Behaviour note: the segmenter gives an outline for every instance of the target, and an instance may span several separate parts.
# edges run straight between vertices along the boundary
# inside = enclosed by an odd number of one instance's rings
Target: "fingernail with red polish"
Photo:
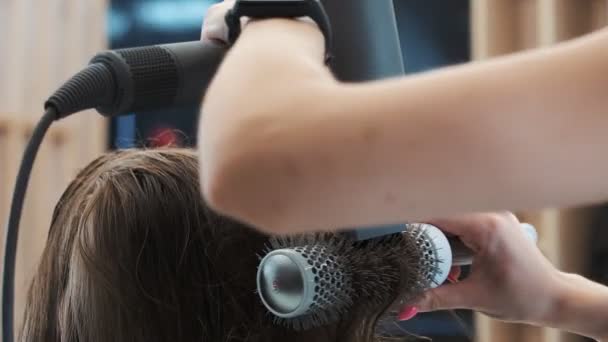
[[[403,308],[399,314],[398,319],[400,321],[405,321],[410,320],[416,316],[418,312],[417,308],[413,306],[407,306]]]
[[[455,283],[459,282],[459,280],[461,273],[461,268],[457,266],[456,267],[452,267],[447,278],[450,283]]]

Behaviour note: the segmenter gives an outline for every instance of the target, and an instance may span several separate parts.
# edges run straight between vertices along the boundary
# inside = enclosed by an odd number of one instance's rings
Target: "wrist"
[[[324,59],[329,60],[332,48],[332,32],[331,23],[323,5],[320,0],[236,0],[233,7],[226,14],[224,20],[228,27],[228,42],[233,45],[241,34],[244,25],[247,25],[247,21],[252,22],[259,22],[274,21],[274,19],[287,19],[292,22],[304,23],[308,28],[313,27],[317,33],[322,33],[325,46]]]
[[[556,284],[557,291],[554,296],[554,310],[546,317],[546,321],[542,323],[551,327],[579,334],[596,339],[598,341],[608,341],[608,292],[608,288],[599,284],[593,282],[579,275],[564,273],[560,273]]]
[[[281,46],[277,46],[277,49],[289,49],[292,51],[298,51],[303,54],[312,56],[323,62],[326,51],[325,42],[325,37],[315,22],[307,18],[290,19],[282,18],[273,18],[271,19],[258,19],[248,20],[245,25],[242,36],[253,35],[272,37],[272,41],[276,42],[280,42]]]

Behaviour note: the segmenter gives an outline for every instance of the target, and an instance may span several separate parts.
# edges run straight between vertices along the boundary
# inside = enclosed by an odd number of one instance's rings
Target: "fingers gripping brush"
[[[262,302],[274,317],[275,323],[297,330],[308,330],[338,321],[354,308],[377,307],[411,301],[428,289],[436,287],[445,282],[453,265],[466,265],[472,263],[472,253],[458,240],[448,238],[437,228],[428,224],[408,224],[401,233],[366,241],[357,241],[351,238],[328,234],[272,239],[266,255],[261,260],[257,276],[257,289]],[[536,232],[533,226],[525,225],[525,229],[531,239],[536,240]]]

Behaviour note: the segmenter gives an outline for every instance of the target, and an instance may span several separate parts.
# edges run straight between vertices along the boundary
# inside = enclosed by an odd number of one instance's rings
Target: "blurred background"
[[[0,69],[0,219],[5,222],[16,171],[24,145],[42,109],[43,102],[55,88],[85,65],[96,52],[101,50],[199,39],[202,19],[213,0],[0,0],[0,48],[3,53]],[[394,0],[405,64],[408,74],[450,65],[489,58],[528,49],[549,45],[587,33],[608,23],[607,2],[601,0]],[[26,203],[19,246],[17,284],[17,308],[21,311],[25,291],[41,254],[52,211],[58,197],[78,170],[105,150],[138,146],[161,146],[171,144],[195,146],[198,108],[134,114],[109,120],[93,112],[72,117],[52,127],[36,164]],[[555,209],[532,213],[519,213],[521,218],[536,225],[540,232],[540,247],[553,262],[564,270],[581,273],[603,283],[608,283],[608,208],[599,207],[561,210]],[[549,342],[584,341],[584,339],[552,330],[500,323],[483,316],[464,312],[422,315],[406,324],[388,327],[392,331],[427,336],[441,342],[478,341],[544,341]]]

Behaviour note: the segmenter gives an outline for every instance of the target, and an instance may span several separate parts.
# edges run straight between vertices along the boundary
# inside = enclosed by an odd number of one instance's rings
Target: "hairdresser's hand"
[[[542,254],[533,242],[526,236],[517,218],[511,213],[504,214],[479,214],[453,220],[435,221],[431,223],[448,233],[459,236],[464,243],[475,252],[475,257],[471,275],[463,281],[442,286],[426,293],[414,306],[421,312],[451,309],[470,309],[482,312],[497,319],[538,324],[548,324],[551,314],[555,310],[561,289],[559,285],[561,274]]]
[[[225,17],[227,13],[235,4],[236,0],[224,0],[224,1],[213,5],[209,8],[205,17],[201,35],[202,40],[210,40],[224,43],[228,43],[228,27],[225,21]]]
[[[207,12],[202,29],[201,38],[203,40],[209,40],[219,42],[226,44],[228,43],[229,32],[228,27],[225,21],[225,17],[229,10],[234,7],[236,0],[226,0],[210,7]],[[313,20],[301,18],[300,20],[316,27],[316,24]],[[242,26],[246,25],[249,20],[246,18],[242,18]]]
[[[471,275],[465,280],[442,286],[426,293],[420,300],[412,305],[421,312],[449,309],[471,309],[499,319],[551,327],[583,335],[601,341],[608,341],[608,287],[593,282],[583,277],[558,271],[542,254],[532,241],[527,237],[514,214],[484,214],[472,215],[458,219],[431,222],[446,232],[456,235],[475,252],[475,258]],[[410,316],[415,311],[411,306],[403,310],[402,317]]]

